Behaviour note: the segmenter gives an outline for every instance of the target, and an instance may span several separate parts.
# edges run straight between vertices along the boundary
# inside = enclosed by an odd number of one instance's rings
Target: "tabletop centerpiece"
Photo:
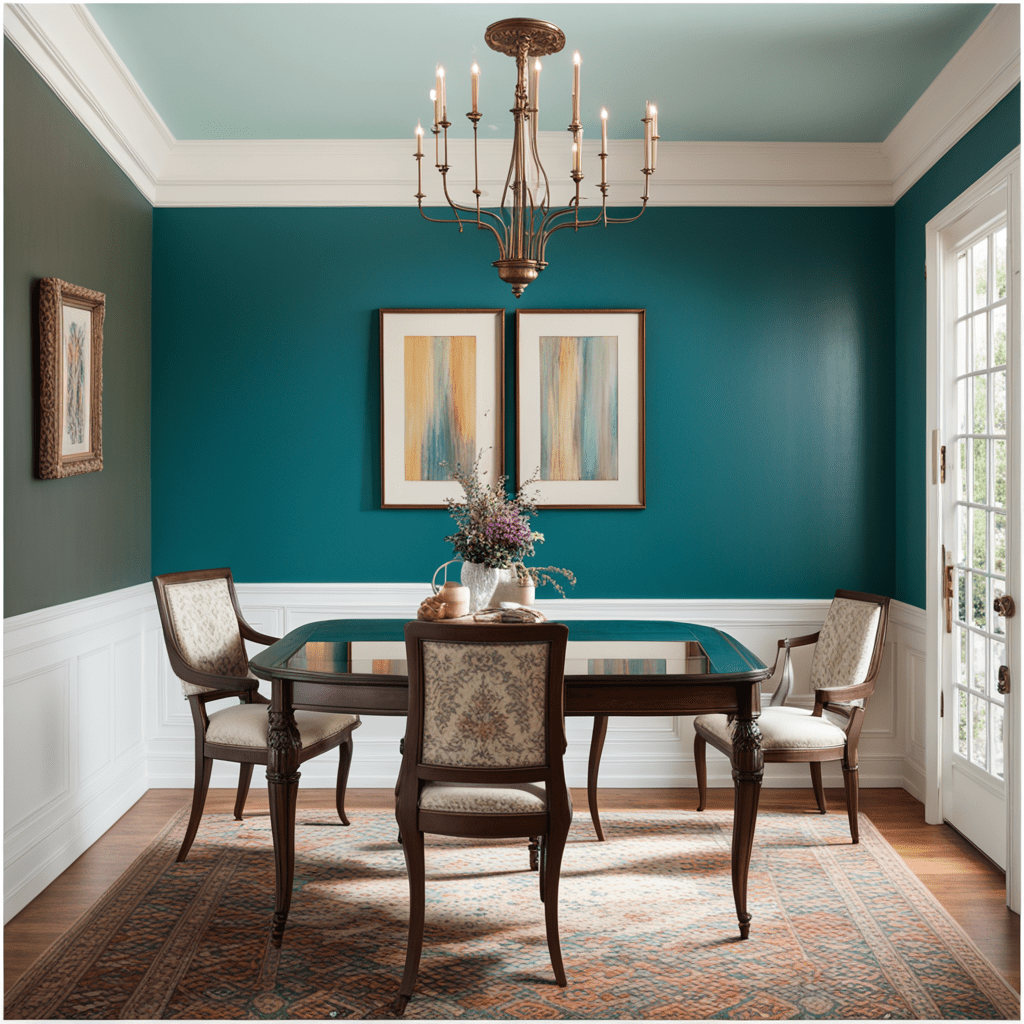
[[[575,577],[571,571],[555,566],[525,566],[524,559],[534,555],[536,545],[544,542],[544,535],[532,529],[530,521],[537,513],[534,499],[527,490],[536,482],[536,475],[523,483],[511,498],[506,491],[507,475],[489,484],[484,483],[479,467],[483,452],[470,469],[465,471],[458,463],[450,476],[464,489],[464,500],[447,499],[448,512],[458,525],[456,531],[444,539],[453,545],[455,554],[463,559],[461,581],[470,591],[470,614],[504,600],[526,605],[532,603],[535,589],[549,582],[565,598],[565,590],[554,574],[561,575],[570,586],[575,586]]]

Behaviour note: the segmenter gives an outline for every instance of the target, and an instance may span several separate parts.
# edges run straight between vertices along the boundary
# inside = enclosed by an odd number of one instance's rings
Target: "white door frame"
[[[941,283],[943,279],[942,233],[988,195],[1004,186],[1007,191],[1008,236],[1007,253],[1011,311],[1007,326],[1008,360],[1020,361],[1020,283],[1020,150],[1019,146],[926,224],[927,367],[926,402],[927,445],[925,470],[927,485],[926,589],[925,758],[925,821],[933,825],[942,823],[942,723],[940,716],[941,679],[939,674],[941,634],[944,624],[940,563],[940,489],[938,485],[939,427],[945,376],[943,363]],[[1023,684],[1021,644],[1015,644],[1010,654],[1011,690],[1006,699],[1005,777],[1007,810],[1007,904],[1019,914],[1021,906],[1021,812],[1022,690]],[[1008,551],[1020,567],[1024,511],[1021,474],[1013,468],[1021,464],[1021,417],[1024,413],[1019,384],[1023,371],[1017,368],[1008,381],[1014,443],[1019,452],[1008,468],[1008,497],[1016,498],[1018,513],[1010,519]],[[1019,613],[1024,616],[1024,593],[1018,593]],[[1017,588],[1024,584],[1018,573]]]

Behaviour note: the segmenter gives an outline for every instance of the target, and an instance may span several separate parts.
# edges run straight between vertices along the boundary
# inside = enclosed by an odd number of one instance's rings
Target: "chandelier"
[[[607,216],[607,110],[601,110],[601,211],[591,219],[580,219],[580,185],[584,178],[582,166],[583,130],[580,120],[580,53],[574,54],[571,122],[567,129],[572,135],[572,158],[570,177],[575,184],[575,195],[561,208],[552,209],[548,177],[541,163],[537,146],[539,103],[540,57],[563,50],[565,34],[553,24],[527,17],[498,21],[487,28],[484,39],[490,48],[516,58],[517,76],[513,109],[514,129],[511,159],[499,209],[482,209],[477,146],[479,84],[479,68],[475,63],[471,70],[471,111],[466,116],[473,124],[474,186],[475,205],[464,205],[453,200],[448,190],[448,128],[444,68],[437,68],[435,89],[431,91],[436,166],[441,175],[444,195],[455,219],[429,217],[423,210],[423,128],[418,123],[416,131],[418,190],[415,196],[422,217],[435,223],[458,223],[460,233],[465,222],[494,233],[500,257],[493,264],[502,280],[510,284],[517,299],[547,264],[544,251],[552,234],[561,229],[634,222],[647,207],[650,176],[654,173],[658,140],[657,109],[648,102],[644,118],[644,182],[640,213],[622,219]]]

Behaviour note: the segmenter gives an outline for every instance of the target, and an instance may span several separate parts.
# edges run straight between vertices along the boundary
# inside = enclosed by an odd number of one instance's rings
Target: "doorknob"
[[[1014,617],[1015,611],[1015,606],[1013,598],[1007,594],[994,599],[993,608],[997,614],[1006,618]]]
[[[1010,689],[1010,672],[1008,666],[1003,665],[999,667],[997,677],[997,690],[1000,694],[1004,695],[1008,693]]]

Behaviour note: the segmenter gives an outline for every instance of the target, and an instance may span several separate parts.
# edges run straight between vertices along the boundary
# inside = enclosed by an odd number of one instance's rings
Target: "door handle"
[[[953,565],[945,565],[943,571],[943,596],[945,603],[946,632],[951,634],[952,628],[953,581],[953,575],[954,569]]]
[[[1013,598],[1008,595],[1003,595],[994,599],[993,606],[994,610],[998,615],[1008,618],[1015,616],[1015,604]]]
[[[1007,665],[1003,665],[999,667],[997,677],[997,691],[1002,695],[1008,694],[1010,687],[1010,671]]]

